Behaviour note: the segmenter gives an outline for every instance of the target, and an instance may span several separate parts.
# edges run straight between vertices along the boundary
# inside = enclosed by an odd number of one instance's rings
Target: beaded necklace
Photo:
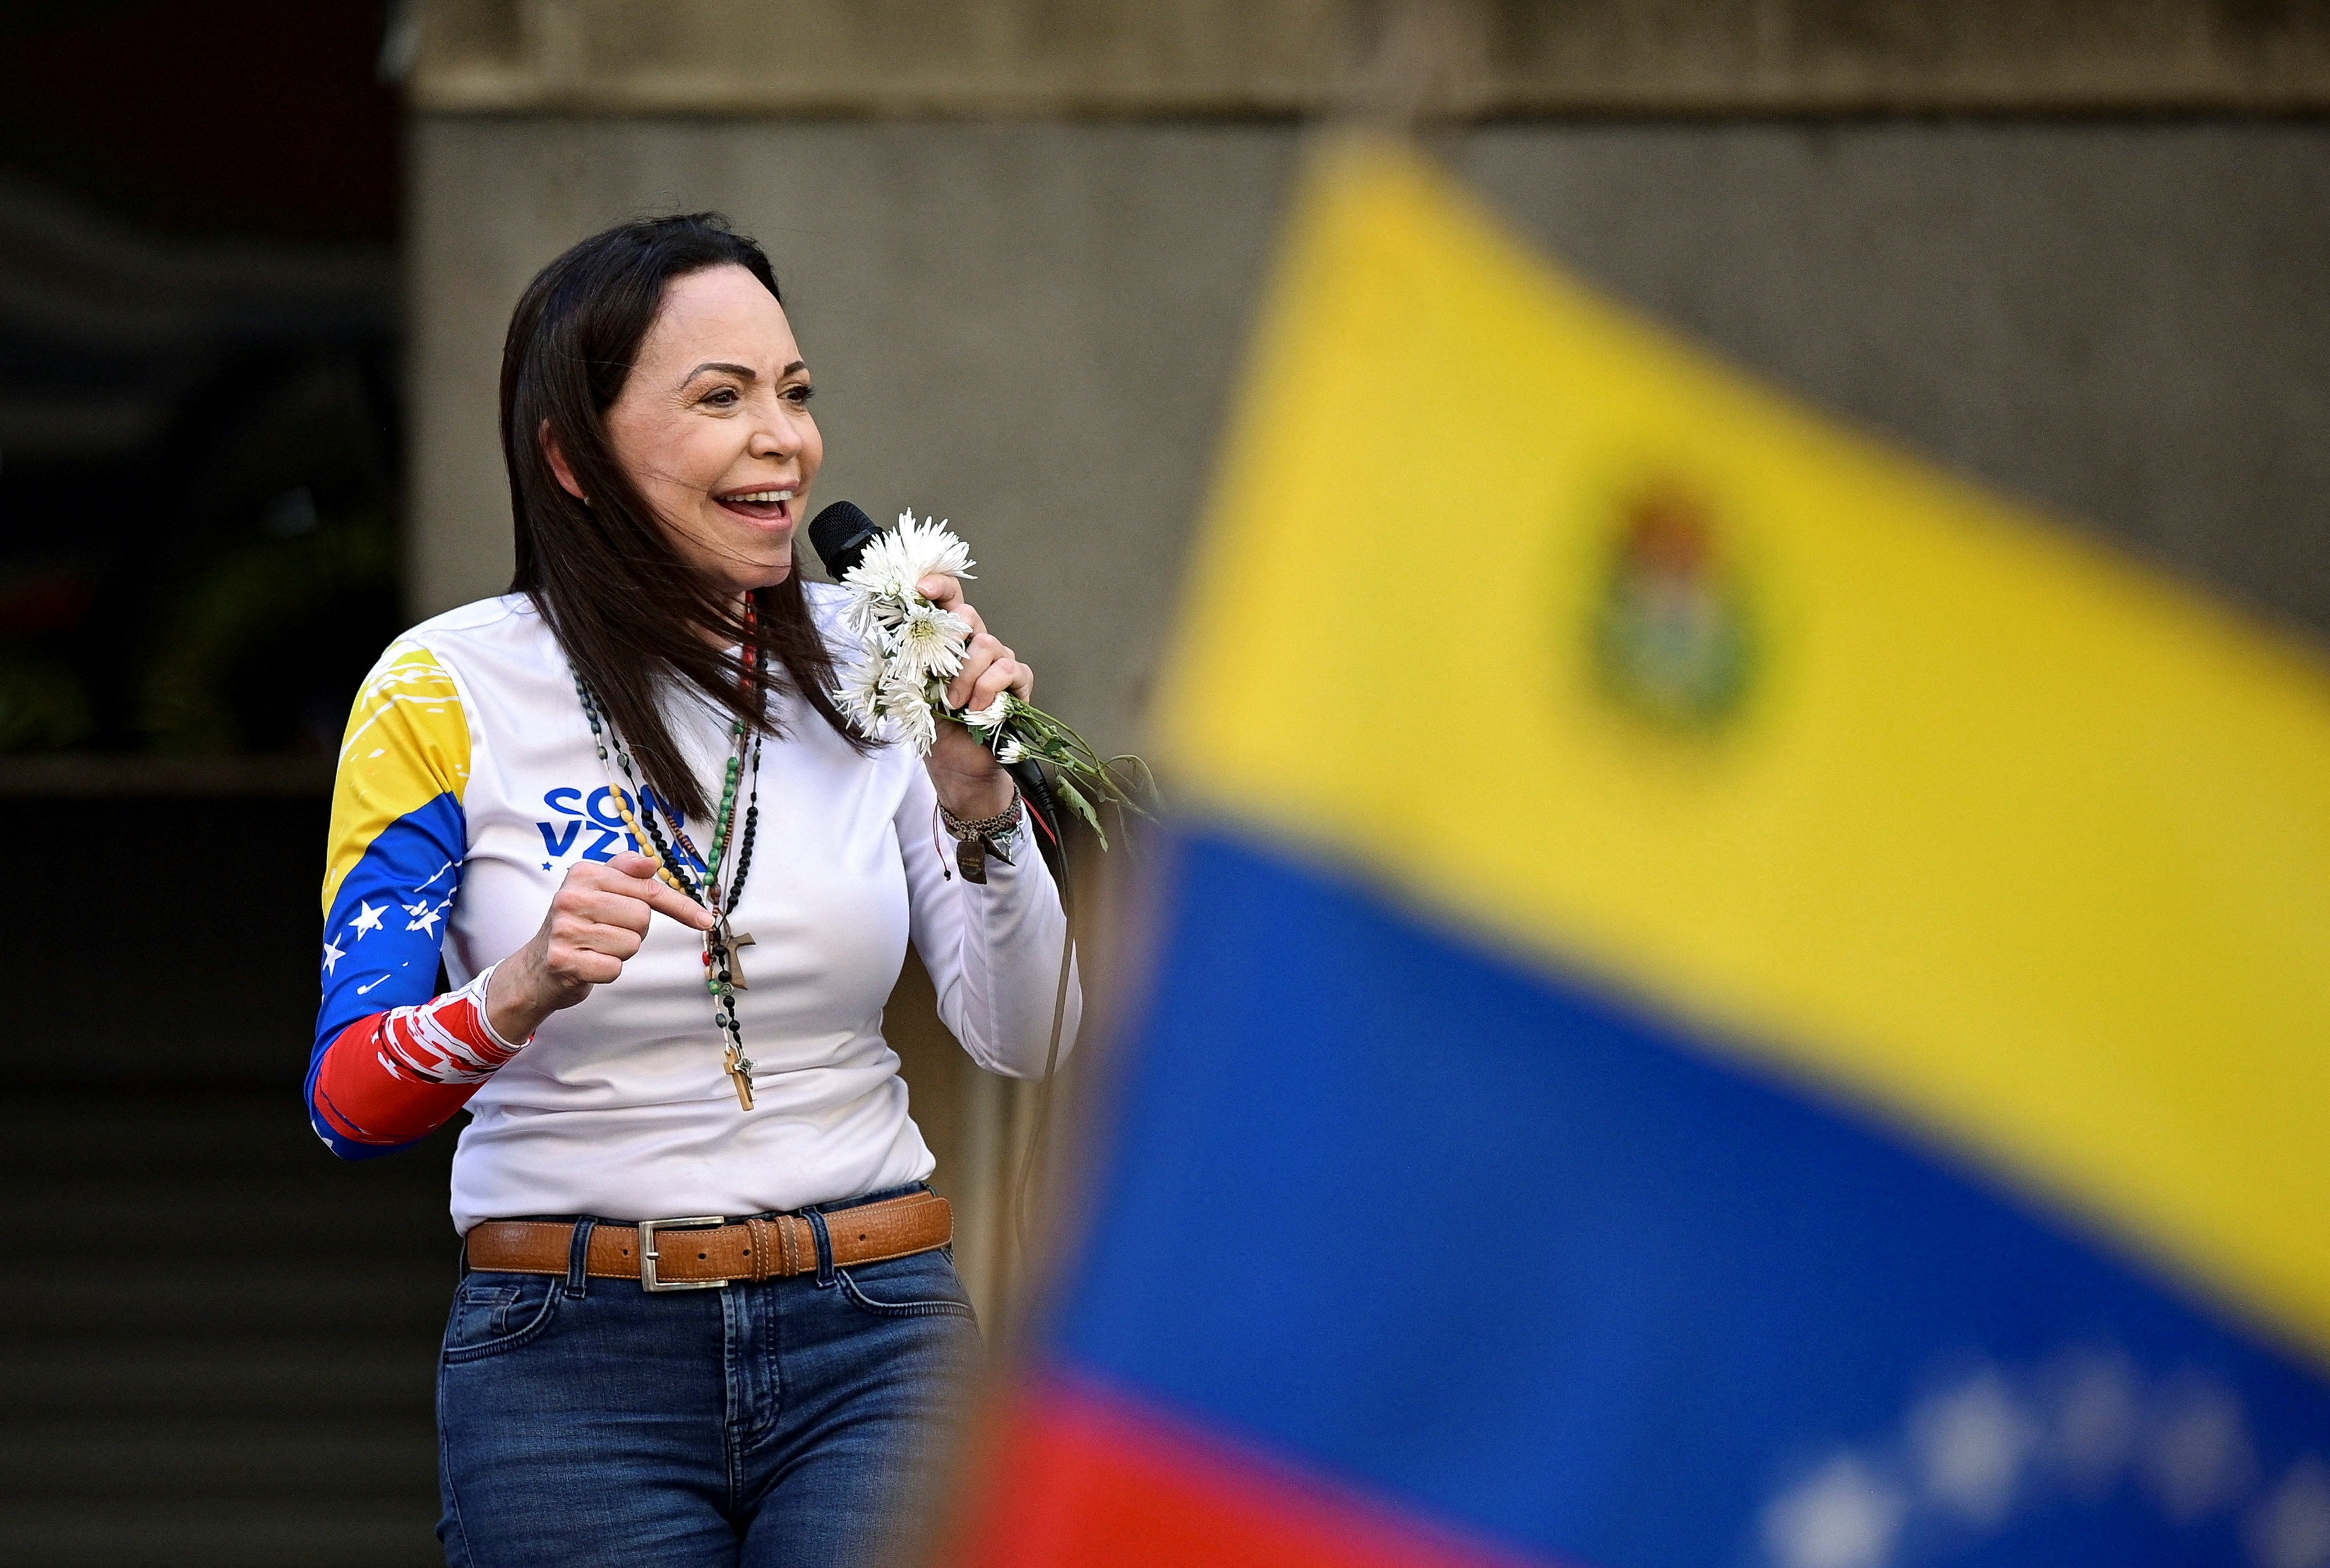
[[[734,931],[729,920],[744,889],[757,833],[762,735],[740,720],[731,723],[732,753],[725,762],[723,789],[708,855],[698,851],[676,816],[670,817],[671,836],[682,853],[676,853],[657,820],[658,808],[668,816],[670,808],[642,786],[635,762],[599,699],[577,673],[574,685],[603,768],[609,771],[611,798],[635,841],[656,859],[658,878],[714,913],[715,924],[704,934],[706,986],[725,1043],[725,1066],[744,1110],[753,1110],[754,1062],[744,1053],[734,991],[749,987],[743,971],[740,949],[753,942],[751,933]],[[766,654],[755,645],[744,652],[753,671],[752,690],[765,691]],[[749,788],[741,837],[736,833],[739,789],[748,772]],[[727,886],[723,890],[718,874],[733,843],[735,849]],[[704,875],[696,876],[690,861],[704,865]],[[635,811],[632,801],[656,804]]]

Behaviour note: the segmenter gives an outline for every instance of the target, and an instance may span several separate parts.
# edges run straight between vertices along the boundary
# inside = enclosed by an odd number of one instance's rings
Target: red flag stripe
[[[1361,1494],[1319,1479],[1079,1381],[1055,1376],[1020,1395],[1006,1423],[1000,1449],[953,1568],[1549,1568],[1547,1561],[1464,1540]]]

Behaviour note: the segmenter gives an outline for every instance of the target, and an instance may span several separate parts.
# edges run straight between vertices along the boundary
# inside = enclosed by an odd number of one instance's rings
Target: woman
[[[468,1106],[451,1188],[466,1257],[440,1365],[441,1535],[451,1563],[855,1563],[912,1500],[907,1460],[952,1419],[978,1336],[948,1249],[952,1228],[880,1020],[910,936],[933,978],[943,1019],[983,1066],[1020,1076],[1040,1072],[1051,1026],[1066,921],[1042,856],[1026,850],[1016,788],[967,729],[947,723],[927,760],[853,732],[833,704],[839,591],[800,582],[792,544],[823,455],[804,364],[763,253],[713,214],[630,222],[578,244],[536,277],[516,309],[504,353],[501,428],[517,540],[513,592],[426,621],[388,649],[357,700],[340,762],[325,895],[324,998],[308,1091],[315,1128],[337,1154],[361,1159],[406,1147]],[[977,630],[947,696],[958,708],[1032,690],[1033,672],[986,630],[952,577],[922,585]],[[952,874],[946,835],[998,848],[983,885]]]

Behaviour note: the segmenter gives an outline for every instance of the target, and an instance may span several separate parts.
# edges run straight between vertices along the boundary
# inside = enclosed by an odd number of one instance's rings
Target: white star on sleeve
[[[324,948],[324,964],[327,975],[335,974],[336,963],[345,955],[344,951],[327,940]]]
[[[364,934],[381,927],[383,915],[387,906],[374,906],[365,902],[360,900],[360,910],[352,921],[352,928],[359,940]]]
[[[405,907],[405,912],[413,917],[405,929],[409,930],[420,930],[434,935],[434,924],[440,917],[440,911],[424,901]]]

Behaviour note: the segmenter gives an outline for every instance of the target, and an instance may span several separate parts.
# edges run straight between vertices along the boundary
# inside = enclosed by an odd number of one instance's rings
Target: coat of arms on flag
[[[1320,158],[1283,262],[1195,577],[1159,733],[1180,817],[1093,1223],[1018,1387],[961,1560],[983,1564],[1563,1564],[1574,1568],[1889,1568],[1897,1564],[2330,1563],[2330,681],[2317,660],[2179,587],[1768,393],[1566,279],[1410,153],[1347,143]],[[1397,388],[1411,512],[1387,507],[1377,409]],[[1437,572],[1395,570],[1416,527],[1434,529]]]
[[[1724,560],[1706,510],[1689,492],[1670,485],[1640,493],[1625,509],[1611,543],[1605,597],[1596,628],[1604,671],[1617,699],[1662,722],[1696,728],[1712,728],[1735,713],[1746,694],[1752,666],[1748,609],[1736,573]]]

